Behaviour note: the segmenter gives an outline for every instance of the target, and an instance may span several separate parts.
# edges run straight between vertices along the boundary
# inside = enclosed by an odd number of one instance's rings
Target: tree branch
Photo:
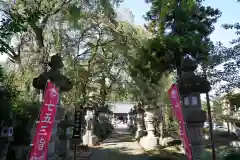
[[[40,26],[41,28],[45,28],[46,25],[48,20],[50,17],[51,16],[56,14],[61,11],[62,7],[67,4],[71,2],[71,0],[67,0],[65,1],[56,9],[52,12],[51,12],[43,17],[43,19]]]

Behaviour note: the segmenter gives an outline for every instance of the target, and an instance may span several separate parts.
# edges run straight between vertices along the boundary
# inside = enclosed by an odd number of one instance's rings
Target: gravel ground
[[[121,125],[116,128],[114,133],[99,146],[95,149],[94,150],[91,157],[90,156],[90,160],[147,160],[150,158],[144,152],[139,144],[133,140],[131,135],[127,132],[127,127],[125,127]]]

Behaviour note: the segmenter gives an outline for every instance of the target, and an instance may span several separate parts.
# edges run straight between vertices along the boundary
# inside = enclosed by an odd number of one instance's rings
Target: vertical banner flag
[[[176,84],[173,84],[169,90],[168,91],[169,96],[171,101],[173,111],[176,118],[178,120],[180,131],[181,140],[182,140],[184,146],[185,152],[188,158],[188,160],[192,160],[192,155],[190,146],[188,137],[186,131],[185,124],[182,112],[182,108],[180,100],[180,96],[178,92],[178,89]]]
[[[39,119],[39,123],[37,123],[36,128],[35,134],[33,138],[32,144],[29,156],[29,160],[46,160],[49,158],[47,157],[48,151],[48,144],[51,137],[52,129],[53,126],[56,113],[56,106],[58,105],[59,97],[59,90],[54,84],[49,81],[48,80],[44,95],[44,99],[40,112]]]

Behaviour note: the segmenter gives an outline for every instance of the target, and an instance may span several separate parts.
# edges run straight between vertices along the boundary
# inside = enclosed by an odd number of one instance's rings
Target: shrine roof
[[[110,103],[112,107],[109,109],[114,113],[129,113],[130,109],[133,108],[134,105],[136,105],[136,102],[112,102]]]

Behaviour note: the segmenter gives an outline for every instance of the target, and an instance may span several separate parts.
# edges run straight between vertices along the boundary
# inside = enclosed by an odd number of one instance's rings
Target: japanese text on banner
[[[34,137],[32,143],[33,145],[30,152],[29,159],[32,160],[36,159],[47,160],[48,145],[51,135],[53,125],[56,113],[56,107],[58,103],[59,96],[58,92],[58,88],[53,84],[50,82],[48,82],[47,85],[44,96],[44,101],[41,109],[39,118],[39,122],[36,126],[36,129]]]
[[[168,93],[172,104],[172,108],[175,116],[178,121],[179,125],[180,136],[184,146],[185,152],[188,158],[188,160],[192,160],[192,155],[190,146],[186,131],[185,124],[182,112],[182,107],[180,101],[180,97],[178,91],[177,85],[175,84],[174,83],[170,89],[169,89]]]

